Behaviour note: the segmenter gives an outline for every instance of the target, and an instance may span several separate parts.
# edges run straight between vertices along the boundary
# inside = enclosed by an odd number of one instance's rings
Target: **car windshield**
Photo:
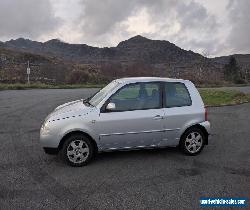
[[[120,84],[116,81],[114,81],[110,83],[109,84],[99,91],[92,97],[91,97],[89,101],[88,101],[91,105],[96,106],[106,97],[109,92],[110,92]]]

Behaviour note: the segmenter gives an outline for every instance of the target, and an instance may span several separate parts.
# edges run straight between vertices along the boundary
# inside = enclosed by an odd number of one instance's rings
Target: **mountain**
[[[55,56],[63,58],[78,60],[81,56],[82,54],[89,53],[92,48],[86,45],[82,44],[83,45],[77,44],[71,44],[65,43],[57,39],[53,39],[43,43],[41,42],[33,41],[28,39],[20,38],[19,39],[13,40],[8,41],[4,43],[4,47],[10,49],[20,50],[32,53],[35,53],[45,55]]]
[[[57,39],[53,39],[43,43],[22,38],[17,39],[8,41],[4,43],[4,47],[10,49],[22,50],[27,52],[60,57],[68,60],[72,60],[77,61],[83,63],[111,62],[115,60],[117,62],[136,62],[141,61],[146,63],[155,64],[173,62],[187,62],[187,61],[200,59],[203,57],[198,54],[191,51],[186,51],[167,41],[150,40],[144,37],[138,35],[129,39],[125,41],[120,42],[116,47],[104,48],[92,47],[85,44],[69,44],[61,41]]]
[[[167,63],[182,62],[186,62],[189,60],[193,60],[193,61],[197,60],[202,59],[202,56],[198,54],[191,51],[186,51],[167,41],[151,40],[141,36],[136,36],[124,41],[120,42],[116,48],[116,49],[119,53],[120,57],[123,57],[128,60],[141,60],[144,62],[152,64]]]
[[[241,66],[249,66],[250,68],[250,54],[234,54],[229,56],[224,56],[212,58],[213,61],[222,65],[224,65],[228,63],[230,58],[230,56],[233,56]]]
[[[31,62],[30,63],[30,67],[32,71],[31,77],[33,81],[48,82],[52,82],[56,80],[58,82],[65,82],[65,75],[71,71],[73,64],[64,62],[64,61],[54,57],[50,57],[31,53],[18,51],[4,48],[0,48],[0,82],[21,82],[26,80],[26,76],[27,61]]]
[[[59,80],[64,83],[71,72],[78,72],[76,78],[87,78],[92,81],[102,81],[124,76],[155,76],[180,77],[190,79],[199,82],[210,82],[208,81],[218,82],[222,79],[223,67],[229,60],[228,56],[210,59],[192,51],[185,50],[168,41],[162,40],[152,40],[139,35],[121,42],[115,47],[103,47],[105,48],[94,47],[84,44],[72,44],[66,43],[58,39],[53,39],[46,42],[40,42],[22,38],[17,39],[4,42],[0,42],[0,49],[5,49],[5,56],[8,49],[11,52],[16,52],[23,55],[25,58],[30,60],[29,56],[39,56],[45,60],[39,63],[40,66],[44,65],[46,59],[55,60],[63,66],[67,66],[66,70],[62,68],[61,72],[68,72],[63,74],[65,78]],[[244,68],[248,68],[250,64],[249,55],[237,55],[240,65],[244,63]],[[10,53],[12,60],[17,60],[16,56]],[[4,62],[0,60],[0,66],[6,66]],[[54,75],[53,80],[59,81]],[[58,68],[54,66],[53,71]],[[67,70],[71,65],[71,70]]]

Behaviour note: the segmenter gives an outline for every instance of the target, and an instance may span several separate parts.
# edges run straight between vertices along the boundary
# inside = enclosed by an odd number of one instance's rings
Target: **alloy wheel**
[[[71,162],[75,164],[79,164],[85,161],[88,157],[90,153],[89,147],[87,143],[83,140],[74,140],[68,145],[67,150],[67,156],[70,162]]]
[[[188,151],[188,152],[193,153],[194,153],[198,152],[201,148],[203,143],[203,139],[201,134],[197,132],[192,132],[188,134],[185,140],[185,146]]]

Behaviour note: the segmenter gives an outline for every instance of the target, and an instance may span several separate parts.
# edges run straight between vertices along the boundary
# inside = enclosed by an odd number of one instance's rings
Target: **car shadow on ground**
[[[128,159],[126,158],[132,159],[130,158],[145,157],[152,156],[159,155],[157,156],[163,155],[167,155],[167,153],[170,155],[174,155],[178,153],[180,153],[180,151],[178,147],[167,147],[163,148],[151,148],[127,150],[119,150],[103,152],[97,154],[96,158],[99,159],[111,159],[116,158],[118,157]]]
[[[148,161],[156,161],[160,159],[166,159],[164,158],[173,159],[177,161],[182,161],[183,159],[184,154],[180,151],[178,147],[166,147],[164,148],[149,148],[145,149],[123,150],[119,150],[104,152],[99,153],[95,155],[93,159],[87,166],[92,166],[96,165],[109,164],[116,163],[120,161],[122,163],[132,161],[138,161],[138,162],[147,160]],[[61,159],[59,155],[48,155],[49,158],[46,158],[45,162],[50,165],[50,164],[54,164],[62,166],[66,164],[61,160]]]

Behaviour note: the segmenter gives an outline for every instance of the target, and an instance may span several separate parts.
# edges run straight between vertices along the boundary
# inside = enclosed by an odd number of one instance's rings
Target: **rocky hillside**
[[[234,59],[236,59],[238,63],[243,69],[248,70],[250,71],[250,54],[233,54],[235,55],[230,55],[236,58]],[[223,65],[227,64],[229,62],[230,56],[221,56],[222,57],[218,57],[211,59],[214,62],[218,64]]]
[[[228,57],[224,57],[209,59],[191,51],[187,51],[167,41],[155,40],[151,40],[141,36],[136,36],[121,42],[116,47],[104,48],[93,47],[83,44],[71,44],[63,42],[57,39],[53,39],[46,42],[39,42],[21,38],[4,42],[0,42],[0,70],[5,77],[0,78],[3,82],[9,74],[6,69],[10,69],[14,72],[20,72],[21,67],[23,72],[28,59],[32,65],[37,67],[40,73],[35,76],[38,81],[41,77],[58,82],[66,82],[72,79],[68,78],[85,78],[86,81],[96,81],[109,80],[117,77],[128,76],[153,76],[180,77],[190,79],[199,82],[220,81],[222,76],[222,71],[224,64],[228,61]],[[237,55],[237,60],[247,68],[249,67],[249,55]],[[45,68],[47,73],[44,75]],[[15,64],[11,64],[12,60]]]
[[[189,62],[191,59],[192,61],[203,58],[198,54],[191,51],[187,51],[182,49],[167,41],[150,40],[144,37],[138,35],[128,40],[120,42],[117,47],[103,48],[93,47],[83,44],[71,44],[65,43],[57,39],[53,39],[43,43],[26,39],[20,38],[15,40],[11,40],[4,43],[2,43],[2,47],[10,49],[22,50],[28,52],[54,56],[66,59],[72,61],[72,60],[84,63],[111,62],[115,60],[117,62],[135,62],[142,61],[146,63],[155,64],[171,62]]]
[[[77,80],[78,79],[84,76],[86,78],[81,78],[85,83],[88,79],[95,82],[99,82],[98,79],[98,66],[91,64],[92,65],[85,64],[81,64],[73,62],[65,61],[56,57],[40,55],[41,54],[30,53],[23,51],[10,49],[0,48],[0,82],[25,82],[27,78],[26,70],[29,60],[31,72],[30,77],[31,81],[35,82],[39,81],[45,83],[71,83],[72,78],[77,76]]]

